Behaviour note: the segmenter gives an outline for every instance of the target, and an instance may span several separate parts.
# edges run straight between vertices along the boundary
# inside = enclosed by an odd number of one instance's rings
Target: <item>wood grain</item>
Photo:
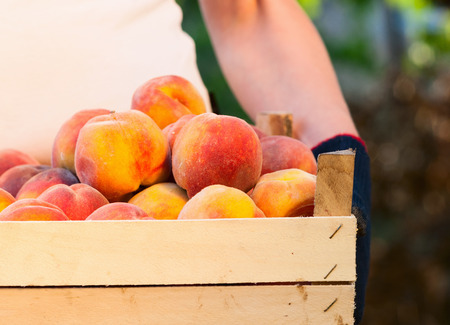
[[[63,324],[67,325],[76,324],[162,324],[166,325],[199,324],[256,324],[260,325],[289,324],[353,324],[353,315],[354,285],[309,285],[305,286],[289,285],[285,286],[273,285],[247,286],[221,286],[141,287],[50,288],[0,288],[1,322],[5,324]]]
[[[294,282],[303,281],[355,281],[355,245],[356,221],[354,217],[299,218],[189,220],[115,221],[19,222],[0,222],[0,286],[123,285],[146,285],[232,283]],[[325,280],[324,277],[334,265],[338,265]],[[339,228],[337,232],[330,240],[330,236]]]
[[[321,154],[318,157],[318,170],[316,187],[315,200],[314,216],[347,216],[351,215],[354,168],[355,153],[349,149],[343,151],[339,151]]]
[[[353,324],[353,318],[356,271],[355,257],[356,245],[356,219],[351,213],[354,153],[346,151],[320,155],[314,215],[323,217],[248,219],[125,221],[0,222],[0,316],[3,324],[242,324]]]

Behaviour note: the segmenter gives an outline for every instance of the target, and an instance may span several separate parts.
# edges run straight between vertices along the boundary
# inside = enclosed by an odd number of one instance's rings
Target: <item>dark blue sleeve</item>
[[[322,153],[340,150],[352,149],[356,152],[355,159],[354,180],[352,202],[352,213],[357,217],[358,229],[356,245],[356,271],[357,277],[355,287],[356,294],[355,299],[355,310],[354,312],[355,324],[359,324],[363,315],[365,300],[365,295],[369,271],[370,259],[370,246],[371,224],[370,216],[371,208],[371,191],[370,160],[366,148],[362,141],[358,138],[347,135],[339,135],[321,143],[312,149],[316,159],[319,154]]]

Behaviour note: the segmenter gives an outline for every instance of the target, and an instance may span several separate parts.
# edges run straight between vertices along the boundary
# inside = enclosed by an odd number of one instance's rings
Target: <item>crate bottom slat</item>
[[[4,324],[186,324],[337,324],[353,324],[354,284],[330,285],[238,285],[216,286],[165,286],[111,287],[54,287],[0,288],[0,316]]]

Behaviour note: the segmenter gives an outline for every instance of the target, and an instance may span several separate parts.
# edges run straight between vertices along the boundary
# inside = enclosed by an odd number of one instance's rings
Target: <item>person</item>
[[[355,126],[342,92],[324,43],[312,22],[295,0],[257,0],[223,1],[199,0],[200,8],[220,66],[231,89],[244,110],[255,120],[258,112],[279,110],[292,112],[293,116],[293,135],[312,148],[316,158],[320,153],[352,148],[356,151],[352,211],[356,215],[358,222],[358,233],[356,247],[356,269],[357,275],[356,286],[355,310],[354,317],[357,325],[362,319],[369,268],[371,224],[370,220],[371,194],[370,161],[366,147]]]
[[[134,89],[152,77],[168,74],[178,74],[190,80],[203,95],[209,107],[209,98],[196,66],[194,42],[181,29],[182,12],[174,0],[98,1],[32,2],[20,1],[0,2],[0,36],[2,43],[0,54],[0,110],[0,148],[12,147],[31,154],[43,163],[50,161],[51,145],[59,127],[67,118],[80,109],[93,108],[128,109]],[[351,148],[356,149],[353,203],[354,213],[358,217],[356,302],[355,319],[358,324],[362,318],[369,265],[370,235],[370,160],[365,146],[357,131],[342,93],[323,41],[312,23],[295,0],[246,0],[226,1],[198,0],[220,65],[231,88],[245,111],[254,119],[259,112],[278,110],[293,112],[293,134],[312,148],[315,155],[325,152]]]
[[[0,53],[0,148],[12,148],[28,153],[44,164],[50,164],[52,143],[60,126],[76,112],[83,109],[102,108],[118,111],[129,109],[134,90],[151,78],[173,74],[181,76],[192,82],[202,95],[209,110],[209,95],[197,69],[194,42],[181,28],[182,12],[175,0],[95,1],[41,1],[35,3],[28,1],[0,1],[0,39],[2,43]]]

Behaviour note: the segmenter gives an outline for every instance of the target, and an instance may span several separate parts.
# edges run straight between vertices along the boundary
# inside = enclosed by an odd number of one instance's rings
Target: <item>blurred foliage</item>
[[[349,63],[353,66],[374,74],[379,67],[376,61],[373,60],[373,42],[368,38],[370,26],[367,24],[367,20],[373,8],[373,1],[351,1],[347,0],[338,4],[323,0],[322,15],[311,17],[323,39],[334,64],[336,65]],[[333,17],[335,11],[339,13]],[[351,20],[346,18],[351,16]],[[346,2],[346,5],[341,4]]]
[[[407,0],[386,0],[386,1],[390,6],[395,7],[402,10],[411,10],[411,9],[415,10],[419,10],[419,11],[431,5],[431,1],[427,0],[413,0],[415,1]]]
[[[367,293],[364,325],[415,324],[437,325],[450,323],[450,168],[450,13],[448,1],[412,0],[345,0],[341,1],[321,0],[298,0],[312,19],[323,38],[335,68],[345,96],[361,136],[366,142],[371,158],[373,188],[371,270]],[[196,40],[199,69],[207,87],[211,92],[216,111],[248,119],[229,89],[218,65],[196,0],[178,0],[184,12],[183,28]]]
[[[316,17],[320,14],[322,6],[322,0],[297,0],[298,2],[304,10],[308,15],[310,18]]]

